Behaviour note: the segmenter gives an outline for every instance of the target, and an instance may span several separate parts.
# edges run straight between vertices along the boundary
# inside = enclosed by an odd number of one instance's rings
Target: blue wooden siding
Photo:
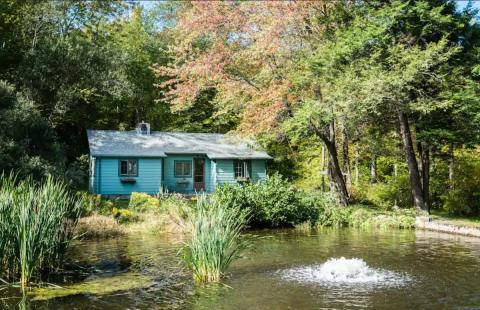
[[[209,159],[205,159],[205,188],[206,192],[213,192],[215,188],[215,185],[213,180],[212,167],[212,161]]]
[[[206,165],[206,171],[208,175],[208,176],[206,179],[207,183],[206,184],[206,191],[208,192],[212,192],[215,190],[216,184],[216,162],[212,160],[208,160],[208,162]]]
[[[133,184],[121,183],[121,177],[119,175],[119,158],[97,158],[97,174],[96,174],[98,193],[106,195],[127,195],[133,192],[143,192],[151,194],[155,194],[159,192],[161,184],[162,158],[142,158],[138,159],[138,177],[128,177],[136,179],[136,183]]]
[[[252,166],[251,171],[252,175],[251,177],[253,182],[257,182],[260,181],[265,180],[267,176],[266,169],[266,161],[264,160],[252,160],[251,163]]]
[[[224,184],[238,184],[235,178],[234,169],[234,160],[216,160],[216,174],[217,184],[221,185]],[[251,174],[252,172],[251,178],[254,183],[260,181],[265,180],[267,176],[266,171],[266,160],[251,160]]]
[[[217,183],[218,185],[229,184],[235,184],[237,183],[235,179],[233,163],[233,160],[225,160],[221,159],[223,160],[216,160],[216,173]]]
[[[193,176],[194,172],[194,158],[203,158],[205,161],[205,188],[208,193],[214,190],[214,185],[212,176],[211,165],[211,160],[203,156],[189,155],[168,155],[168,157],[164,158],[164,188],[171,192],[186,193],[190,194],[195,193],[194,186],[194,180]],[[192,175],[188,177],[176,177],[174,171],[175,173],[175,161],[190,161],[192,169]]]
[[[188,193],[189,194],[195,193],[193,186],[193,168],[194,155],[170,155],[165,158],[138,158],[138,174],[135,184],[129,184],[121,183],[119,173],[119,158],[95,158],[95,175],[90,178],[90,187],[92,192],[106,195],[127,195],[133,192],[145,192],[151,194],[155,194],[159,192],[161,186],[170,192]],[[237,184],[234,174],[234,169],[233,160],[212,160],[205,158],[205,187],[207,192],[214,192],[216,185],[229,184]],[[251,176],[253,183],[266,179],[266,160],[251,160]],[[183,160],[191,161],[192,165],[192,175],[189,177],[175,177],[174,170],[174,164],[176,160]]]

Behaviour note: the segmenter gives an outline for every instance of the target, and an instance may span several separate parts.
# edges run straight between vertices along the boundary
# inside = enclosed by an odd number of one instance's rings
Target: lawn
[[[435,221],[458,226],[471,227],[480,228],[480,216],[470,216],[468,217],[464,216],[452,215],[442,210],[432,210],[431,212],[431,216]]]

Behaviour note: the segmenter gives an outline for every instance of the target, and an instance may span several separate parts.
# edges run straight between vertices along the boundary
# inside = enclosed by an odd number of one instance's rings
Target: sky
[[[469,1],[467,0],[458,0],[456,1],[458,10],[462,10],[467,7],[467,6],[471,1],[473,8],[480,9],[480,1],[478,0]]]
[[[147,9],[151,9],[155,4],[156,2],[160,2],[158,1],[151,0],[149,1],[137,1],[139,2]]]

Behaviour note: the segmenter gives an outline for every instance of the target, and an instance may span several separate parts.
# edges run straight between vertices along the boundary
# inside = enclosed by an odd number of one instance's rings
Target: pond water
[[[33,291],[23,303],[27,308],[38,309],[259,309],[354,309],[362,308],[391,309],[421,308],[426,309],[444,309],[480,306],[480,239],[429,232],[408,230],[372,231],[345,229],[326,229],[313,233],[302,233],[291,230],[256,232],[256,240],[252,248],[230,268],[228,277],[220,285],[194,286],[190,275],[178,259],[179,243],[168,236],[131,237],[102,241],[87,241],[76,243],[69,254],[70,265],[65,271],[48,280],[65,288]],[[14,307],[21,301],[12,290],[2,290],[0,294],[4,306]]]

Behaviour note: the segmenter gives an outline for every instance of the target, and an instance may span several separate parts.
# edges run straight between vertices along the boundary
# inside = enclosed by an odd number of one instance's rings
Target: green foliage
[[[193,205],[192,204],[196,203],[197,197],[194,197],[190,200],[186,198],[182,195],[181,194],[169,193],[165,193],[161,195],[159,199],[160,203],[160,208],[167,211],[171,209],[178,208],[187,208]]]
[[[111,200],[103,198],[98,194],[96,195],[89,192],[80,191],[76,193],[81,202],[81,216],[89,216],[93,214],[93,213],[97,213],[105,215],[109,215],[114,207],[120,208],[124,207],[125,203],[120,200]]]
[[[87,192],[83,192],[81,191],[76,193],[77,197],[80,199],[81,203],[81,216],[87,216],[91,215],[93,211],[97,211],[99,210],[102,203],[102,200],[101,195],[95,195],[91,193]]]
[[[128,209],[119,209],[115,207],[112,210],[112,214],[116,220],[120,223],[126,223],[133,222],[138,220],[138,216],[136,216],[134,212]]]
[[[239,258],[243,250],[248,246],[249,242],[241,233],[246,224],[248,216],[248,212],[235,207],[231,207],[224,205],[219,201],[210,199],[203,195],[197,201],[197,205],[193,208],[189,208],[188,219],[190,230],[190,235],[183,249],[183,258],[189,268],[192,270],[195,281],[203,283],[219,281],[229,266],[235,259]]]
[[[480,186],[480,162],[477,157],[464,156],[459,158],[456,165],[454,182],[452,183],[453,188],[448,190],[443,197],[444,201],[444,209],[449,213],[455,215],[480,215],[480,194],[479,190]]]
[[[303,222],[308,221],[315,222],[318,216],[319,209],[324,202],[324,195],[315,195],[296,190],[290,183],[278,175],[273,175],[263,182],[248,184],[242,186],[232,185],[226,185],[219,187],[213,195],[214,199],[220,203],[229,207],[237,207],[243,210],[247,210],[251,215],[249,223],[252,227],[292,227]]]
[[[154,197],[151,196],[145,193],[141,193],[133,192],[130,196],[129,209],[140,212],[143,212],[151,210],[152,211],[158,210],[160,207],[160,202],[158,198]]]
[[[415,211],[411,209],[402,209],[391,211],[382,211],[366,207],[362,205],[355,205],[347,207],[340,207],[332,205],[329,205],[322,210],[318,220],[318,226],[324,227],[329,226],[341,227],[346,226],[361,228],[415,228]]]
[[[315,2],[293,3],[284,19],[269,19],[282,11],[282,5],[271,7],[246,2],[223,11],[221,3],[202,6],[170,2],[160,3],[150,10],[142,9],[141,4],[117,1],[3,1],[1,5],[0,34],[3,44],[0,51],[0,120],[0,172],[14,170],[20,176],[40,180],[47,175],[63,178],[74,190],[85,190],[88,177],[86,128],[129,130],[142,119],[151,122],[154,130],[176,130],[200,132],[225,132],[239,128],[256,133],[264,131],[258,139],[274,158],[269,164],[269,171],[278,171],[299,188],[314,191],[320,188],[323,178],[328,184],[328,177],[321,174],[321,138],[312,132],[312,125],[321,129],[334,121],[337,147],[341,157],[343,138],[348,138],[350,167],[355,157],[359,158],[360,186],[353,189],[353,196],[363,203],[371,203],[385,210],[397,205],[403,208],[411,205],[408,175],[400,172],[396,180],[392,179],[392,162],[397,164],[402,153],[397,132],[397,111],[405,111],[412,125],[413,145],[428,144],[432,149],[431,200],[433,208],[445,208],[454,214],[477,214],[475,174],[470,180],[461,166],[450,191],[442,148],[451,143],[457,148],[477,145],[480,137],[480,98],[478,54],[480,43],[480,27],[473,11],[457,12],[454,1],[420,1],[368,2],[328,1],[319,8]],[[278,183],[278,193],[273,185],[247,185],[242,189],[224,188],[227,201],[253,212],[252,226],[270,227],[292,226],[307,220],[315,221],[316,208],[298,202],[308,194],[287,190],[287,185]],[[94,211],[109,215],[119,202],[86,197],[82,213],[87,216]],[[170,105],[173,101],[165,96],[170,90],[179,89],[183,83],[189,105],[175,111]],[[243,35],[225,42],[223,18],[227,14],[234,17],[228,29],[242,30]],[[378,184],[368,185],[369,161],[373,154],[378,156]],[[182,67],[193,72],[172,71],[155,73],[152,68],[170,65]],[[258,22],[259,28],[245,30],[238,20]],[[184,201],[167,198],[161,205],[182,205]],[[172,81],[164,90],[156,87],[168,80]],[[203,8],[206,14],[189,14]],[[324,205],[320,194],[314,203]],[[195,26],[180,30],[182,24]],[[144,211],[143,205],[132,209]]]
[[[61,154],[59,152],[58,145],[55,141],[52,133],[48,127],[48,123],[41,116],[40,107],[31,100],[29,96],[22,92],[18,92],[13,85],[0,79],[0,163],[1,161],[0,173],[15,170],[19,175],[19,177],[32,177],[35,179],[40,179],[49,174],[59,175],[58,172],[62,162]]]
[[[413,204],[411,193],[410,182],[408,174],[402,173],[395,178],[391,177],[385,182],[380,182],[373,184],[367,183],[362,186],[360,195],[366,202],[385,210],[389,210],[396,206],[402,208],[410,208]]]
[[[72,189],[81,190],[87,190],[88,188],[89,160],[89,156],[86,154],[80,156],[73,162],[69,165],[65,172],[64,177],[66,182]]]
[[[67,191],[66,187],[62,182],[53,180],[51,177],[47,177],[42,184],[38,185],[29,180],[20,182],[15,179],[12,175],[8,176],[2,175],[0,179],[0,227],[0,274],[2,278],[12,281],[20,280],[22,287],[27,286],[33,276],[38,276],[42,272],[52,269],[60,264],[69,242],[72,237],[72,233],[80,213],[81,202]]]

